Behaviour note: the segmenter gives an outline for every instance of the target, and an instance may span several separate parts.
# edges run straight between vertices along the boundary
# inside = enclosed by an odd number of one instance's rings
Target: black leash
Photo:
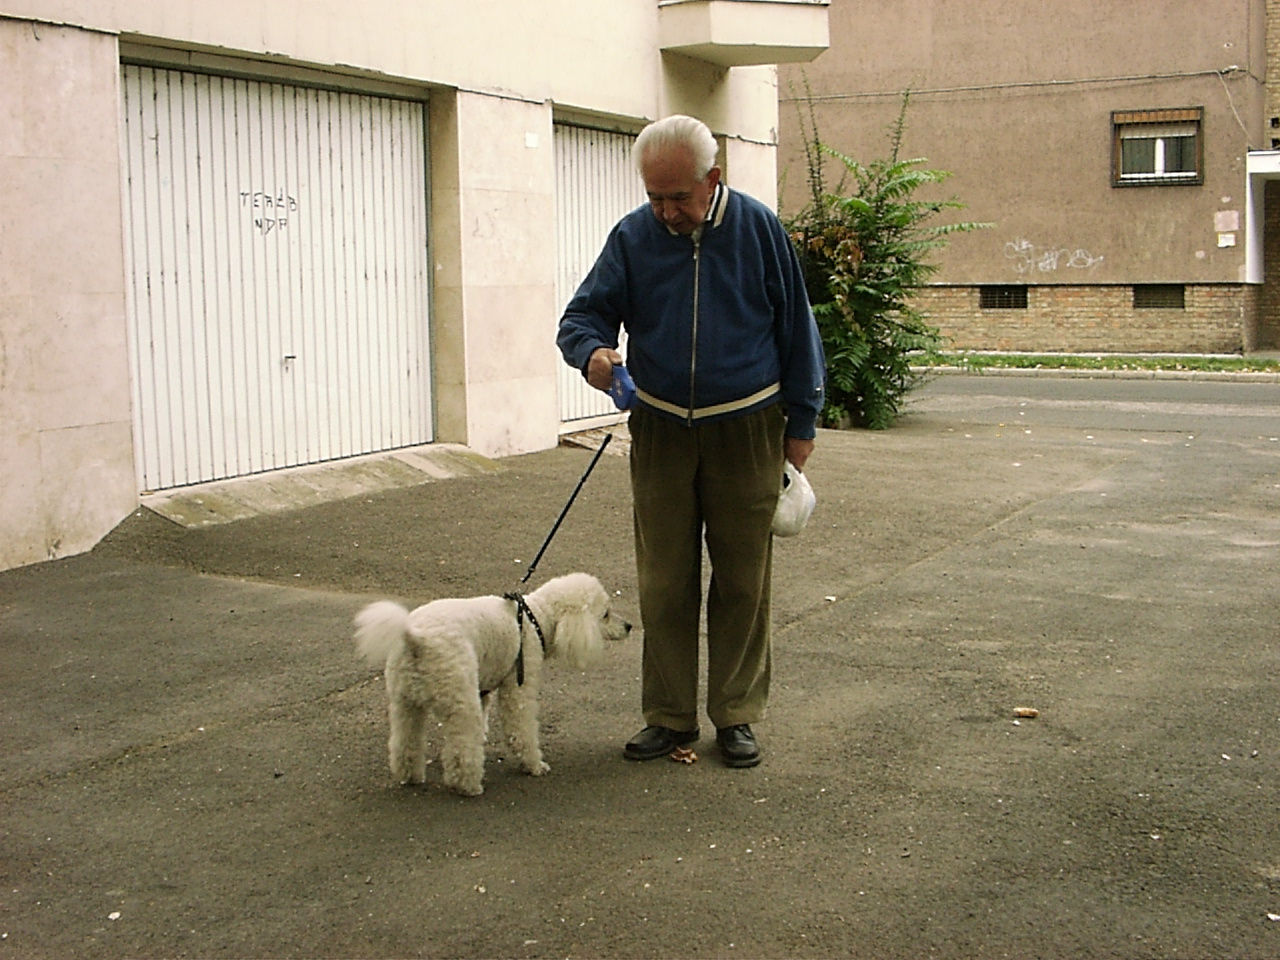
[[[503,599],[516,602],[516,610],[519,646],[515,664],[518,685],[523,685],[524,677],[523,636],[523,623],[525,615],[533,625],[541,643],[544,656],[547,649],[545,634],[528,604],[523,594],[517,591],[503,593]],[[578,483],[520,583],[524,583],[528,581],[586,481],[613,436],[610,432],[604,439]],[[481,691],[483,695],[489,691]]]
[[[605,436],[604,440],[592,459],[551,530],[520,583],[524,583],[528,581],[568,512],[581,489],[613,436],[611,433]]]

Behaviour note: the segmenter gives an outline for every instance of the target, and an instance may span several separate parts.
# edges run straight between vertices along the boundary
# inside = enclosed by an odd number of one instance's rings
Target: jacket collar
[[[722,223],[728,205],[729,189],[724,183],[717,183],[710,202],[707,213],[702,223],[695,231],[695,236],[699,238],[708,227],[714,229]],[[671,236],[679,236],[677,232],[669,227],[664,227]]]
[[[714,228],[720,226],[724,218],[728,203],[729,189],[724,183],[717,183],[711,202],[705,222]]]

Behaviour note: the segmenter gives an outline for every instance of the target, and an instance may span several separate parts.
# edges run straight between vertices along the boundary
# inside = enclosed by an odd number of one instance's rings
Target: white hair
[[[693,117],[676,114],[656,121],[645,127],[639,135],[633,147],[632,156],[637,171],[643,175],[643,163],[648,155],[680,146],[688,148],[692,154],[698,179],[704,178],[715,165],[718,148],[714,135],[703,122]]]

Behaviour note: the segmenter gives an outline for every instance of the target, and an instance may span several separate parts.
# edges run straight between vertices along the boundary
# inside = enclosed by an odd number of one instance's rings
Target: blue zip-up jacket
[[[567,306],[560,322],[557,341],[566,362],[585,373],[591,354],[600,347],[617,348],[620,328],[628,333],[627,366],[635,382],[639,401],[660,414],[692,424],[745,414],[781,400],[786,404],[788,437],[812,440],[822,404],[825,364],[820,337],[807,298],[800,265],[789,238],[775,214],[756,199],[722,186],[713,198],[707,221],[693,237],[671,233],[646,204],[629,213],[613,228],[598,259]]]

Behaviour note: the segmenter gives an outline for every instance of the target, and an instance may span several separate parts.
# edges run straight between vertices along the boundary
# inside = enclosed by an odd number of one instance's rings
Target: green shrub
[[[890,129],[890,155],[865,165],[821,143],[809,98],[805,150],[811,198],[803,211],[785,222],[802,262],[807,289],[827,355],[827,397],[822,422],[828,426],[848,424],[883,430],[894,423],[905,395],[919,378],[912,372],[909,353],[940,350],[943,338],[910,303],[911,295],[938,269],[925,259],[952,235],[988,225],[968,222],[932,226],[927,222],[940,213],[964,206],[956,200],[916,200],[916,191],[942,182],[951,174],[923,167],[924,159],[899,159],[908,98],[904,96],[899,117]],[[845,167],[837,192],[826,191],[823,162],[831,156]],[[852,191],[842,196],[844,184],[851,181]]]

